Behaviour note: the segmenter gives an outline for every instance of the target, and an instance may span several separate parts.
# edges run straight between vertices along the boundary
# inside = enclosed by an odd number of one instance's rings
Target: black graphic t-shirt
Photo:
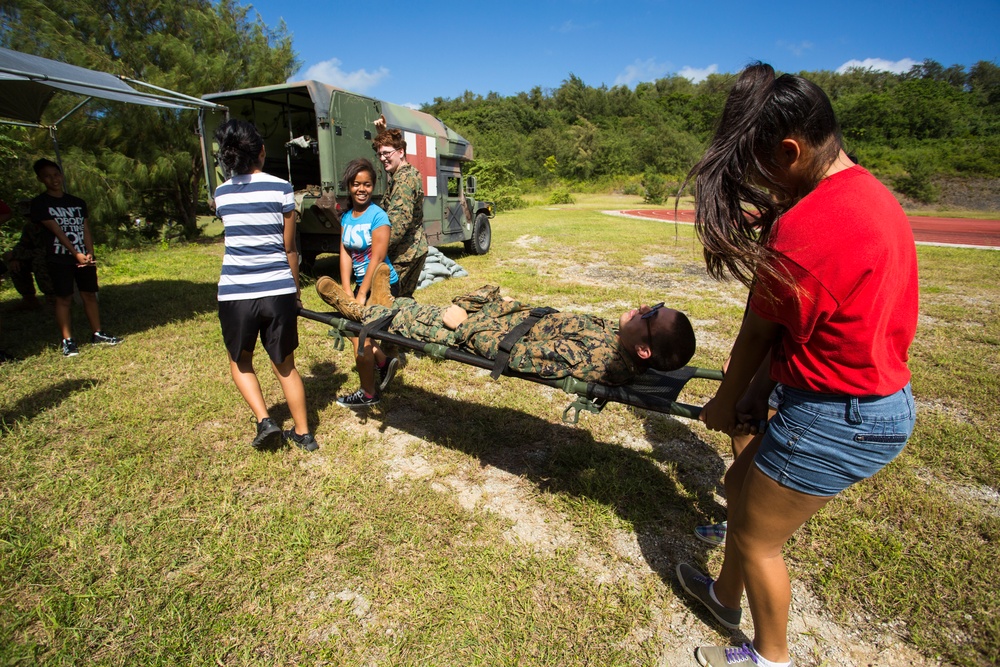
[[[84,254],[87,252],[84,237],[84,223],[87,217],[86,203],[81,199],[65,193],[62,197],[54,197],[45,192],[31,200],[30,215],[32,222],[41,225],[42,221],[51,219],[55,221],[66,235],[77,251]],[[53,233],[45,229],[47,244],[47,254],[50,260],[59,263],[76,264],[75,258]]]

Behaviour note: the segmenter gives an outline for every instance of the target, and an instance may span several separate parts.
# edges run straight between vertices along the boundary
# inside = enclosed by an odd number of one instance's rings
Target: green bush
[[[939,194],[938,190],[931,181],[932,170],[928,162],[917,158],[909,158],[904,161],[904,167],[907,173],[894,179],[893,184],[898,192],[921,203],[932,203],[937,200]]]
[[[500,211],[517,209],[526,207],[527,203],[522,196],[522,191],[515,176],[507,162],[496,160],[476,160],[470,166],[468,174],[477,176],[477,196],[494,203],[495,210]]]
[[[666,180],[663,176],[648,168],[644,174],[642,180],[642,186],[644,190],[644,202],[651,204],[663,204],[668,194],[668,188]]]
[[[570,204],[574,204],[575,200],[572,196],[569,191],[563,190],[552,192],[549,198],[548,203],[551,205]]]

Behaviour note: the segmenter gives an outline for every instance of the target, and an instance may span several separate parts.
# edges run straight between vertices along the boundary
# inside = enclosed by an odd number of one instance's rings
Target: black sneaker
[[[257,424],[257,434],[251,444],[254,449],[258,451],[271,450],[276,449],[280,446],[282,438],[282,431],[274,421],[270,417],[260,420]]]
[[[102,331],[93,332],[92,339],[92,344],[98,345],[98,344],[114,346],[122,342],[123,338],[114,336]]]
[[[77,345],[72,338],[62,339],[61,349],[64,357],[71,357],[76,356],[79,354]]]
[[[311,433],[309,433],[302,435],[297,434],[294,429],[284,431],[283,435],[285,440],[293,442],[300,448],[308,452],[316,451],[318,448],[318,444]]]
[[[358,389],[357,391],[349,395],[338,397],[336,403],[341,406],[352,408],[362,408],[377,405],[380,399],[378,395],[368,397],[365,393],[363,389]]]
[[[382,368],[375,364],[376,380],[380,392],[384,392],[394,377],[399,367],[399,362],[397,358],[388,356],[386,365]]]

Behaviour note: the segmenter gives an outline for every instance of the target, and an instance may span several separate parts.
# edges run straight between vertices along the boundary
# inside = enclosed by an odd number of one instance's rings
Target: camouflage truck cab
[[[371,145],[375,132],[374,121],[384,114],[387,126],[405,132],[407,160],[422,173],[424,189],[424,224],[429,243],[435,246],[462,241],[470,254],[486,254],[491,244],[490,218],[494,215],[492,203],[475,200],[475,178],[463,174],[462,165],[472,160],[472,145],[434,116],[412,109],[362,96],[316,81],[306,81],[204,95],[204,99],[226,107],[226,111],[201,110],[198,118],[210,204],[216,187],[228,178],[217,159],[219,147],[213,138],[217,127],[230,117],[252,121],[264,138],[266,153],[264,171],[290,181],[296,192],[300,249],[305,263],[311,265],[319,254],[339,252],[340,212],[348,206],[348,192],[339,185],[340,178],[347,163],[360,156],[370,159],[378,172],[373,201],[380,202],[386,187],[386,174]]]

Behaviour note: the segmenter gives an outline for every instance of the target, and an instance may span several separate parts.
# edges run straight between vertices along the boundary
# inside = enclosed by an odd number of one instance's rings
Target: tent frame
[[[94,83],[82,82],[49,75],[4,67],[0,66],[0,73],[11,75],[22,80],[43,84],[48,83],[70,85],[89,90],[94,92],[53,123],[40,123],[0,118],[0,124],[43,129],[48,130],[54,149],[57,162],[62,166],[57,135],[59,125],[89,102],[95,97],[105,97],[100,93],[112,93],[149,100],[162,108],[192,110],[198,107],[216,110],[225,110],[224,106],[182,93],[164,88],[122,75],[112,75],[126,84],[132,84],[146,87],[158,92],[150,92],[133,89],[126,91]],[[58,91],[79,94],[73,91],[69,91],[53,86]]]

